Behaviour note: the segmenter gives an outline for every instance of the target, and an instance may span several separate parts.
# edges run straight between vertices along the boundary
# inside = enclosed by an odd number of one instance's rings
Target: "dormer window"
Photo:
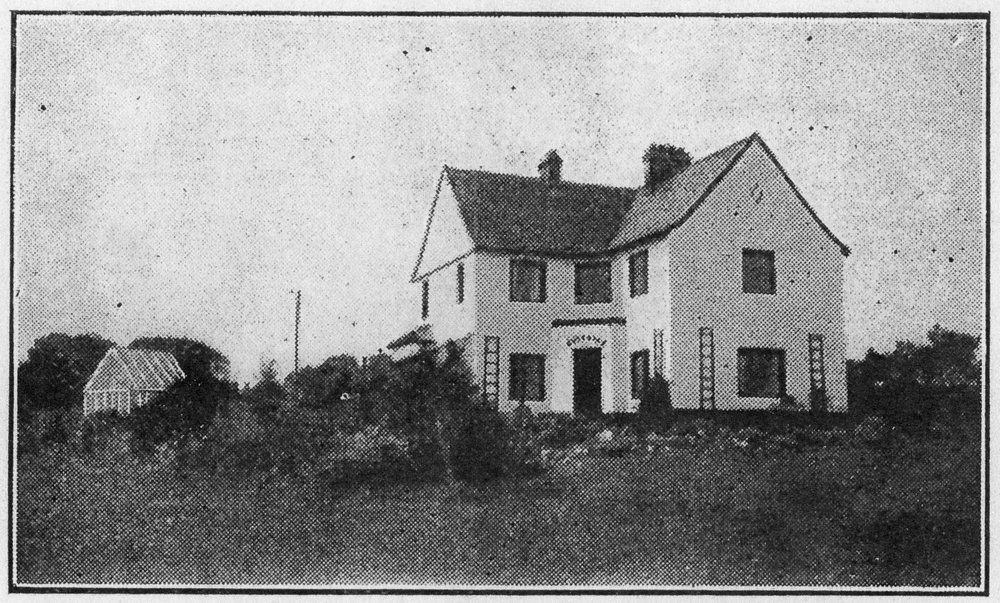
[[[612,301],[611,284],[611,262],[579,264],[575,265],[575,304],[581,304],[608,303]]]

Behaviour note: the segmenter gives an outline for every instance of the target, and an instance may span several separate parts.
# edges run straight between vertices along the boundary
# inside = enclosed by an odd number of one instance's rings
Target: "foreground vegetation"
[[[853,414],[845,415],[782,412],[709,414],[671,410],[668,384],[655,384],[639,414],[588,419],[517,412],[506,416],[482,407],[452,345],[398,364],[383,358],[363,366],[339,356],[283,382],[265,365],[257,384],[239,391],[218,375],[225,359],[189,341],[150,340],[180,356],[190,378],[132,417],[83,420],[74,406],[47,405],[37,391],[24,398],[34,403],[18,424],[16,562],[18,583],[306,583],[762,585],[862,585],[976,586],[980,580],[980,403],[973,338],[934,330],[928,346],[901,345],[889,355],[873,354],[850,366]],[[60,387],[72,387],[87,370],[46,352],[24,371],[52,391],[39,366],[73,366]],[[74,345],[97,357],[93,345]]]
[[[835,426],[825,430],[722,428],[708,420],[684,418],[643,447],[636,446],[627,426],[577,425],[574,430],[596,433],[579,444],[567,439],[548,471],[534,476],[477,482],[432,480],[350,481],[318,479],[307,459],[232,479],[214,468],[180,470],[179,458],[136,459],[123,437],[100,443],[89,463],[59,448],[19,461],[18,579],[23,582],[235,583],[638,584],[889,585],[976,585],[979,580],[979,455],[975,433],[943,430],[933,436],[911,437],[875,423]]]

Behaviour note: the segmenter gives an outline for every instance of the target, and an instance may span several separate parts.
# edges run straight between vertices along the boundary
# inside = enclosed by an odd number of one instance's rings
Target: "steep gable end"
[[[771,150],[759,135],[755,134],[754,137],[775,168],[779,171],[783,179],[792,190],[799,201],[817,224],[831,240],[835,244],[840,248],[841,253],[845,256],[850,255],[850,248],[839,239],[819,217],[811,206],[806,200]]]
[[[641,241],[662,236],[681,226],[702,206],[712,193],[735,169],[752,149],[757,149],[766,156],[777,177],[787,185],[815,223],[846,257],[850,251],[821,220],[792,181],[758,133],[754,134],[718,151],[694,163],[687,169],[652,191],[643,189],[625,220],[621,230],[612,243],[613,248],[627,247]]]
[[[421,249],[411,279],[415,281],[457,259],[469,254],[473,250],[474,244],[459,209],[458,201],[446,175],[448,168],[446,167],[439,180],[437,189],[429,214]]]

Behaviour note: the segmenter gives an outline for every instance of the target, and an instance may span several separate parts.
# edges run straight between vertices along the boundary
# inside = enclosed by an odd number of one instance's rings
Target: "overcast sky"
[[[933,323],[980,334],[983,302],[984,28],[981,22],[801,19],[622,18],[133,17],[19,16],[17,30],[15,186],[18,356],[46,332],[94,332],[125,345],[141,334],[184,335],[202,339],[229,355],[240,380],[250,380],[262,358],[275,358],[286,371],[292,363],[293,293],[302,289],[302,359],[311,364],[337,352],[370,354],[419,320],[418,289],[408,283],[442,164],[532,175],[545,150],[559,149],[565,179],[630,186],[641,184],[641,153],[652,142],[674,143],[700,157],[757,130],[826,224],[854,250],[845,265],[845,304],[849,357],[892,346],[897,339],[921,339]]]

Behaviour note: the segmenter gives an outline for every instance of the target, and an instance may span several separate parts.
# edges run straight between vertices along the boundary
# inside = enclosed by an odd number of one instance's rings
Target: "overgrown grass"
[[[541,474],[479,482],[448,482],[438,479],[370,479],[356,474],[333,480],[324,470],[332,459],[355,459],[360,466],[387,453],[380,446],[367,461],[348,444],[356,426],[343,424],[335,414],[309,411],[284,417],[284,425],[260,425],[233,417],[219,421],[197,446],[213,446],[210,440],[250,442],[246,458],[223,460],[234,451],[223,448],[197,458],[214,458],[220,464],[199,466],[165,448],[150,457],[135,457],[120,429],[103,430],[87,454],[70,442],[18,457],[16,572],[20,583],[86,582],[173,583],[653,584],[665,585],[976,585],[979,579],[979,441],[960,429],[939,429],[937,435],[896,434],[870,441],[841,424],[845,437],[825,440],[805,425],[765,426],[683,417],[661,427],[663,443],[682,438],[686,446],[634,447],[619,455],[577,455]],[[617,435],[633,427],[622,421],[592,422],[535,417],[530,426],[531,436],[570,451],[606,429]],[[765,435],[757,447],[734,445],[752,428]]]

